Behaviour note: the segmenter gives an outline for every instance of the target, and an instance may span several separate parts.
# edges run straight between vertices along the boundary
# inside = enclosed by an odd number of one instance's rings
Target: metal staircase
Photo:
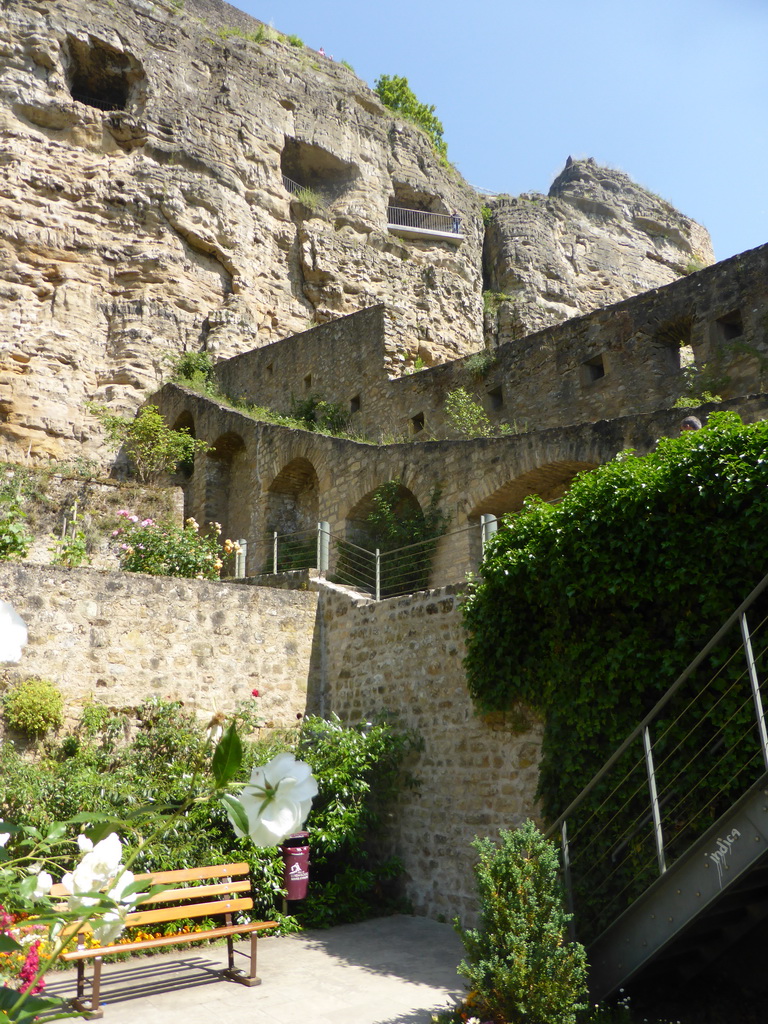
[[[764,578],[548,831],[561,839],[566,890],[578,937],[588,949],[591,995],[596,999],[607,998],[642,972],[643,980],[673,970],[681,980],[691,978],[768,915],[768,738],[760,686],[768,671],[768,576]]]

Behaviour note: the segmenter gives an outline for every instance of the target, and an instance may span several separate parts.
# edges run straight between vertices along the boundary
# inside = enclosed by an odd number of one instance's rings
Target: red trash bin
[[[309,832],[299,832],[287,838],[280,847],[281,852],[284,862],[284,885],[287,891],[287,900],[300,900],[306,898],[309,875]]]

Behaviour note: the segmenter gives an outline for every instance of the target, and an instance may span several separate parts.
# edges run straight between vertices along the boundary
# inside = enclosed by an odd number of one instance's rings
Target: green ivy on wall
[[[463,608],[469,635],[466,665],[471,696],[482,711],[504,709],[522,700],[546,715],[540,790],[545,813],[552,818],[562,811],[768,569],[768,421],[745,426],[734,413],[715,413],[703,430],[660,440],[652,453],[641,458],[628,451],[594,471],[580,476],[557,507],[533,499],[519,516],[509,517],[489,547],[478,583]]]

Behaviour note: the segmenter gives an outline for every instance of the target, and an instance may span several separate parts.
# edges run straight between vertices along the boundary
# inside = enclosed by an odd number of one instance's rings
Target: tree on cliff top
[[[768,570],[768,421],[744,426],[736,413],[714,413],[705,429],[660,441],[652,453],[641,458],[627,451],[594,471],[580,475],[558,506],[532,501],[514,518],[510,516],[489,547],[482,566],[482,579],[464,605],[469,633],[466,665],[470,692],[481,710],[505,709],[519,699],[542,711],[547,719],[540,787],[546,813],[556,815],[573,798]]]
[[[428,135],[435,149],[443,160],[447,160],[447,145],[443,138],[444,127],[435,114],[435,106],[420,103],[409,86],[407,77],[383,75],[374,82],[374,90],[386,107],[422,128]]]

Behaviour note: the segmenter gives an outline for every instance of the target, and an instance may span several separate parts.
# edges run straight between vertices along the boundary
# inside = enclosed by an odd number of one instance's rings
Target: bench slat
[[[152,923],[158,923],[197,917],[212,916],[252,909],[253,905],[253,900],[249,898],[215,901],[197,904],[191,904],[180,907],[167,907],[149,911],[137,911],[126,916],[126,927],[132,927]]]
[[[210,878],[235,876],[248,874],[250,870],[249,864],[243,862],[217,865],[186,869],[152,872],[135,876],[138,881],[152,880],[153,883],[158,884],[191,881]]]
[[[155,895],[141,903],[142,907],[153,903],[168,902],[172,900],[197,899],[208,896],[220,895],[230,893],[250,891],[250,881],[246,879],[241,881],[198,886],[192,886],[174,889],[169,889]]]
[[[226,926],[199,932],[180,933],[155,939],[138,941],[82,950],[74,950],[61,954],[61,959],[67,961],[74,961],[88,959],[109,954],[128,952],[140,949],[156,948],[162,946],[203,940],[238,934],[244,934],[276,927],[279,922],[269,921],[267,922],[253,922],[242,925]]]

